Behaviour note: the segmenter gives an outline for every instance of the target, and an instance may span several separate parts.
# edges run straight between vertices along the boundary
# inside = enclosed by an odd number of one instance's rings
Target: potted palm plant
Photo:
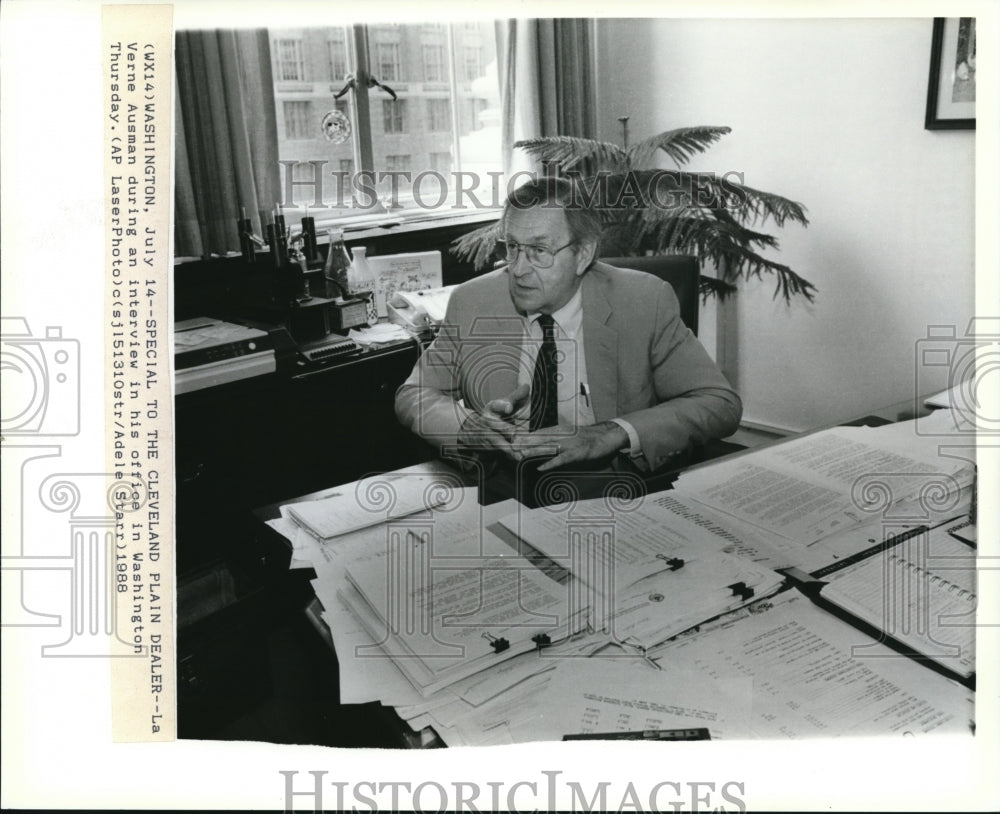
[[[778,241],[772,234],[756,230],[771,221],[778,229],[790,222],[809,225],[803,205],[781,196],[748,187],[728,175],[688,171],[683,168],[693,155],[700,154],[730,131],[729,127],[705,126],[673,129],[628,146],[627,117],[622,117],[624,146],[590,139],[560,136],[520,141],[515,144],[540,162],[548,174],[557,173],[576,180],[583,201],[600,209],[605,228],[599,256],[638,256],[648,254],[691,254],[715,268],[716,276],[701,275],[700,287],[703,298],[733,294],[739,281],[773,275],[776,293],[789,303],[797,296],[812,301],[816,288],[787,266],[761,255],[762,251],[778,249]],[[500,236],[498,223],[471,232],[455,241],[451,251],[480,270],[490,263]],[[672,160],[675,169],[659,169],[654,165],[661,154]]]

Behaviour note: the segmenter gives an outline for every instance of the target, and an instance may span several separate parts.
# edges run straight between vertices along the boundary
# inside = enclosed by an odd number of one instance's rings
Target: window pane
[[[424,80],[427,82],[446,82],[447,72],[445,45],[434,43],[429,44],[425,43],[423,46],[423,60]]]
[[[449,98],[445,97],[441,98],[429,98],[426,100],[427,108],[427,125],[429,130],[434,133],[451,131],[451,102]]]
[[[332,95],[343,86],[344,77],[356,69],[350,62],[350,31],[344,27],[289,30],[270,30],[269,35],[275,74],[275,99],[278,122],[278,150],[280,160],[296,162],[293,166],[281,166],[282,201],[293,218],[301,215],[308,204],[311,214],[320,219],[343,212],[345,207],[337,206],[341,182],[332,174],[341,171],[354,172],[354,101],[351,92],[336,101]],[[321,127],[324,117],[334,110],[345,116],[352,131],[351,136],[341,143],[328,140]],[[293,182],[291,198],[287,194],[286,175],[290,171]],[[321,201],[331,208],[323,211],[316,208],[317,191]],[[316,184],[314,166],[319,166],[319,180]]]
[[[299,140],[309,138],[312,121],[311,112],[311,103],[307,101],[283,101],[284,127],[285,138],[291,140]]]
[[[354,189],[343,188],[340,174],[362,170],[408,172],[415,178],[429,171],[440,174],[446,187],[436,186],[433,176],[425,177],[420,192],[429,206],[451,207],[454,203],[453,195],[437,205],[439,189],[454,191],[452,173],[460,171],[477,173],[476,198],[487,204],[493,200],[490,173],[501,170],[500,108],[492,21],[450,26],[436,24],[374,25],[363,28],[368,40],[369,73],[396,92],[397,102],[379,86],[367,89],[371,121],[358,128],[355,91],[335,101],[332,96],[343,87],[345,76],[364,67],[355,64],[354,29],[347,27],[270,30],[280,158],[296,165],[281,169],[282,201],[292,214],[308,205],[312,214],[321,219],[350,211]],[[358,165],[358,130],[371,140],[372,167]],[[400,180],[398,202],[405,206],[424,206],[413,198],[409,182]],[[316,193],[329,209],[321,212],[316,207]],[[334,140],[350,129],[350,137],[338,143]],[[286,176],[296,183],[288,194]],[[321,183],[313,183],[317,166]],[[335,126],[323,129],[324,118]]]
[[[346,76],[349,72],[347,66],[347,50],[346,35],[343,30],[335,30],[331,35],[328,41],[330,72],[331,81],[336,82],[343,81]]]
[[[502,172],[501,110],[497,72],[494,23],[487,21],[453,26],[457,69],[458,129],[461,170],[475,173],[481,179],[479,199],[484,201],[490,197],[489,188],[495,184],[499,186],[498,198],[502,200],[503,184],[488,174]]]
[[[272,40],[273,52],[276,56],[276,76],[281,81],[305,81],[305,68],[303,58],[303,44],[301,39],[295,38],[283,38],[276,41]]]
[[[441,175],[449,193],[454,191],[452,172],[471,171],[480,174],[475,197],[486,204],[492,200],[492,179],[485,173],[501,171],[500,105],[493,21],[451,26],[426,24],[377,25],[368,27],[369,48],[376,78],[392,86],[401,101],[393,103],[379,87],[370,89],[374,171],[410,171],[414,179],[430,170]],[[441,187],[432,176],[420,179],[419,199],[431,206],[441,198]],[[424,205],[414,200],[409,182],[400,179],[398,201],[403,207]],[[387,79],[389,70],[397,71],[395,84]],[[442,207],[454,205],[454,195],[449,195]],[[452,76],[452,53],[448,48],[454,48],[455,77]]]
[[[407,132],[406,117],[407,101],[403,99],[394,100],[390,99],[382,99],[382,108],[383,131],[388,134],[402,134]]]

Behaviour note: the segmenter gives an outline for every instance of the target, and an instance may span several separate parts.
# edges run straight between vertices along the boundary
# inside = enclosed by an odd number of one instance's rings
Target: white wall
[[[789,226],[779,232],[780,251],[769,256],[790,266],[818,288],[815,304],[772,301],[773,284],[752,282],[741,289],[736,306],[737,386],[744,399],[746,420],[797,430],[837,421],[913,395],[915,377],[915,342],[926,335],[928,325],[955,324],[961,334],[974,310],[974,132],[925,130],[923,126],[931,35],[931,19],[854,19],[846,20],[605,20],[598,22],[599,137],[621,143],[619,116],[628,115],[631,141],[679,126],[728,125],[734,131],[690,166],[694,169],[744,172],[746,185],[784,195],[807,205],[810,227]],[[943,369],[919,375],[920,387],[946,387]]]

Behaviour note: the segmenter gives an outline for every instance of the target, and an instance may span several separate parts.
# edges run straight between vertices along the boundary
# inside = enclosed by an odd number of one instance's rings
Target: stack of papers
[[[973,479],[973,463],[958,457],[947,458],[937,455],[938,438],[920,432],[921,422],[902,422],[884,427],[838,427],[682,474],[674,487],[674,495],[728,518],[742,532],[765,537],[765,560],[774,567],[793,566],[812,571],[869,547],[872,535],[882,540],[880,527],[898,534],[902,517],[912,525],[935,526],[967,511]]]
[[[510,550],[496,550],[504,544],[483,539],[491,550],[452,558],[433,557],[431,546],[415,538],[404,541],[383,561],[362,563],[347,567],[348,587],[340,594],[377,644],[358,656],[384,659],[389,658],[423,696],[494,666],[519,654],[563,640],[585,627],[587,608],[571,608],[567,590]]]
[[[518,537],[573,576],[569,586],[578,597],[577,602],[591,607],[591,629],[608,633],[608,644],[631,646],[643,653],[690,627],[778,591],[784,579],[772,570],[721,550],[720,540],[687,518],[674,517],[668,525],[654,501],[646,497],[624,511],[611,513],[605,499],[578,501],[568,506],[524,509],[502,518],[501,523]]]
[[[337,650],[343,704],[376,701],[394,707],[415,731],[430,726],[450,745],[503,744],[580,735],[678,728],[707,728],[712,738],[911,734],[969,731],[973,695],[967,688],[896,653],[793,590],[778,594],[783,579],[773,569],[793,567],[823,576],[821,597],[886,630],[893,619],[934,621],[903,641],[914,650],[945,649],[963,676],[974,671],[974,552],[936,527],[966,510],[972,478],[972,461],[939,457],[932,426],[912,423],[879,428],[838,428],[685,473],[672,490],[613,507],[601,499],[527,511],[513,500],[485,507],[440,464],[427,464],[343,487],[325,500],[288,506],[274,526],[291,538],[296,560],[310,561],[318,574],[313,584]],[[933,550],[927,556],[896,545],[873,557],[881,542],[909,528],[916,538],[932,528]],[[905,583],[918,589],[893,597],[889,589]],[[388,483],[392,501],[374,499]]]

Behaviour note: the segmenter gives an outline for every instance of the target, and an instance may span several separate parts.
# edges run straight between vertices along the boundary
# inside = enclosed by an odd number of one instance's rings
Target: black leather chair
[[[700,272],[697,257],[686,255],[659,255],[636,257],[601,257],[600,261],[613,266],[648,272],[671,284],[679,301],[682,320],[696,336],[698,332],[699,298],[699,284]]]
[[[635,257],[601,257],[601,262],[614,266],[648,272],[671,284],[679,301],[682,321],[697,336],[699,308],[699,265],[696,257],[684,255],[660,255]],[[705,444],[689,449],[658,472],[643,474],[648,490],[653,491],[669,488],[677,474],[675,470],[745,449],[743,445],[721,440],[714,440]]]

